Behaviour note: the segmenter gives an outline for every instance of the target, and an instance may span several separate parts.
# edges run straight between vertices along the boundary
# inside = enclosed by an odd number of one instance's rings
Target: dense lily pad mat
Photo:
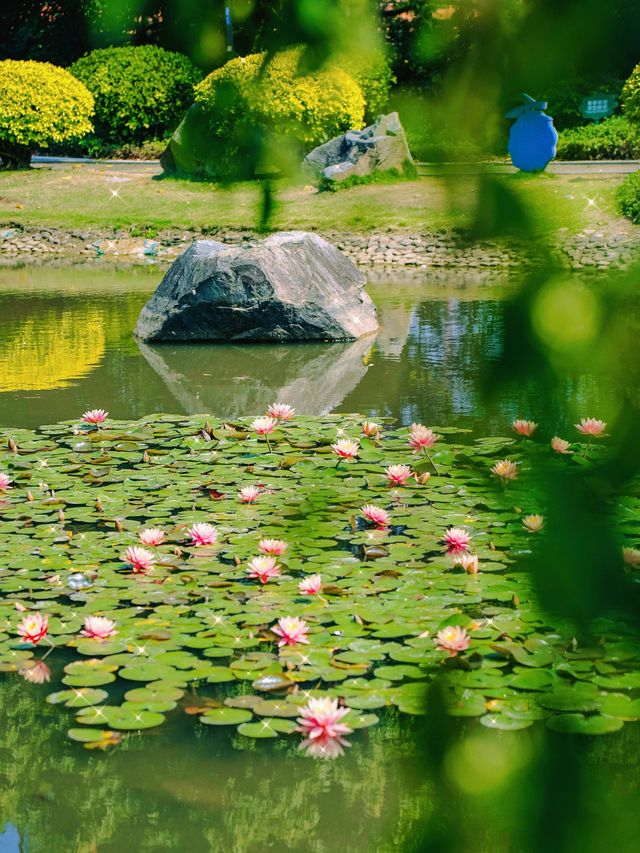
[[[0,585],[3,631],[0,635],[0,670],[38,681],[32,672],[52,644],[46,663],[63,668],[46,701],[69,710],[71,738],[97,748],[118,744],[120,732],[156,727],[170,714],[188,713],[205,725],[224,726],[249,738],[295,737],[300,706],[311,696],[334,695],[353,710],[345,720],[353,730],[375,724],[386,705],[410,714],[422,711],[426,680],[445,673],[451,714],[477,717],[484,726],[503,729],[525,728],[541,718],[561,732],[605,733],[640,717],[640,641],[605,631],[595,646],[581,649],[567,627],[552,623],[536,607],[529,576],[518,568],[518,556],[530,552],[543,532],[527,532],[521,518],[545,510],[536,504],[534,453],[553,451],[525,440],[489,438],[465,444],[454,443],[456,429],[442,429],[431,460],[412,454],[407,431],[385,427],[379,440],[363,437],[359,417],[333,416],[282,423],[267,443],[250,429],[250,421],[224,422],[210,418],[160,415],[92,430],[70,423],[5,434],[0,470],[11,478],[11,488],[0,494]],[[264,537],[286,540],[290,547],[278,560],[283,573],[264,584],[247,576],[247,566]],[[479,556],[480,573],[468,575],[444,553],[442,537],[450,526],[464,528],[472,534],[469,549]],[[165,541],[153,550],[155,561],[146,572],[134,573],[122,555],[149,526],[165,530]],[[469,649],[454,658],[436,647],[435,634],[446,625],[464,626],[471,638]],[[286,615],[306,620],[309,643],[278,647],[273,627]],[[26,612],[49,616],[48,640],[35,645],[22,642],[15,629]],[[113,619],[117,634],[101,641],[80,634],[88,615]],[[402,486],[389,486],[384,469],[393,464],[411,464],[425,482],[412,477]],[[197,521],[217,527],[216,544],[195,548],[187,531]],[[504,488],[491,473],[491,466],[504,457],[518,462],[518,478]],[[370,503],[388,510],[390,524],[380,529],[366,523],[359,508]],[[331,446],[340,437],[360,441],[358,458],[339,461]],[[300,580],[321,573],[323,586],[321,595],[301,595]],[[256,502],[242,503],[238,490],[253,485],[260,488]]]

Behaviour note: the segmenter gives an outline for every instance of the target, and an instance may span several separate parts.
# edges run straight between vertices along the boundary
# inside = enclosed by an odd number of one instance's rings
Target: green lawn
[[[211,184],[179,180],[159,180],[148,174],[118,172],[117,167],[96,166],[61,169],[34,169],[28,172],[0,173],[0,225],[11,223],[79,229],[89,228],[104,229],[121,228],[153,232],[167,228],[214,230],[254,228],[258,220],[259,190],[255,184],[241,184],[227,190]],[[315,193],[311,187],[281,186],[273,226],[278,229],[359,232],[373,230],[434,230],[467,226],[477,193],[477,180],[472,177],[449,179],[426,177],[414,181],[363,185],[335,193]],[[560,175],[521,176],[504,174],[495,179],[513,188],[529,206],[539,234],[547,233],[565,227],[571,230],[604,225],[616,217],[613,195],[622,177],[609,175],[600,177]]]

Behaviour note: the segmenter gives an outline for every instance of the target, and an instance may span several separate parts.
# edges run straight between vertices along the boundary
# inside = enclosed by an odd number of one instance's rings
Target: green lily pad
[[[48,695],[46,701],[52,704],[63,704],[67,707],[84,707],[97,705],[105,700],[108,695],[106,691],[98,689],[80,687],[82,688],[73,689],[56,692]]]
[[[603,716],[598,714],[591,716],[585,716],[581,714],[562,714],[551,717],[547,720],[547,726],[555,731],[572,734],[581,734],[590,735],[605,734],[616,731],[623,726],[623,721],[613,716]]]
[[[208,725],[236,725],[250,720],[253,716],[251,711],[238,708],[222,707],[208,710],[200,716],[200,721]]]
[[[146,710],[142,708],[138,710],[119,706],[101,706],[95,708],[87,709],[87,713],[77,716],[77,722],[90,726],[103,724],[118,730],[140,730],[155,727],[162,724],[166,718],[160,713]]]

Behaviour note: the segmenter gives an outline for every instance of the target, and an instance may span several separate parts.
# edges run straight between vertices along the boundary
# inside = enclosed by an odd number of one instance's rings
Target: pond
[[[529,536],[506,513],[528,490],[525,482],[506,503],[486,470],[491,445],[481,443],[470,475],[456,467],[457,484],[469,487],[463,508],[452,507],[451,485],[436,486],[429,518],[418,510],[423,500],[418,489],[392,509],[397,520],[375,561],[377,587],[403,616],[396,623],[372,599],[348,547],[364,548],[371,534],[359,521],[335,526],[341,512],[360,503],[362,485],[305,436],[285,429],[299,460],[282,448],[283,468],[269,469],[254,438],[223,430],[219,419],[258,414],[277,398],[308,416],[340,411],[441,426],[448,443],[460,439],[454,429],[468,428],[478,435],[505,434],[513,417],[533,417],[563,431],[579,414],[607,414],[618,392],[592,375],[563,378],[555,399],[544,398],[533,383],[514,396],[487,405],[481,384],[500,353],[508,282],[380,280],[369,287],[381,314],[377,340],[321,347],[140,346],[129,335],[138,311],[160,278],[157,268],[120,269],[95,267],[1,269],[0,426],[16,437],[24,454],[9,463],[21,477],[14,494],[36,491],[36,501],[5,506],[0,587],[13,595],[47,603],[57,647],[51,684],[27,684],[6,663],[14,641],[1,634],[0,735],[0,851],[260,851],[275,848],[291,851],[493,850],[634,850],[638,831],[638,710],[614,692],[629,686],[616,669],[621,660],[637,672],[638,643],[612,638],[573,657],[557,633],[546,637],[565,672],[580,679],[594,664],[611,693],[605,723],[618,730],[594,739],[546,731],[536,701],[501,684],[537,689],[559,680],[543,672],[553,658],[537,636],[548,621],[523,606],[527,651],[502,647],[520,666],[494,660],[483,684],[473,671],[454,670],[462,715],[469,696],[481,687],[483,721],[449,718],[451,747],[438,759],[433,733],[416,715],[412,688],[380,712],[380,723],[354,733],[350,749],[336,762],[310,761],[287,738],[257,739],[197,720],[208,700],[210,720],[222,710],[211,703],[212,685],[194,689],[164,724],[130,736],[113,749],[88,751],[65,737],[75,711],[45,703],[47,695],[68,685],[104,685],[112,675],[97,663],[90,674],[65,645],[81,625],[74,613],[58,615],[86,599],[45,584],[40,560],[57,572],[89,571],[99,552],[115,562],[127,536],[134,536],[141,517],[192,520],[180,488],[193,490],[192,476],[216,478],[193,503],[192,514],[214,499],[216,518],[227,528],[224,563],[216,569],[206,552],[199,559],[220,578],[210,584],[214,605],[263,623],[259,611],[292,599],[291,580],[263,593],[236,576],[233,558],[245,559],[247,533],[289,525],[300,552],[287,564],[294,574],[320,564],[334,582],[328,591],[347,651],[332,679],[345,684],[364,721],[383,704],[357,677],[363,658],[374,652],[386,669],[375,688],[393,699],[394,683],[422,660],[441,661],[431,639],[421,639],[408,614],[434,634],[434,615],[466,597],[471,603],[489,599],[499,631],[488,624],[475,635],[486,652],[513,624],[513,586],[527,590],[526,576],[512,572],[501,547]],[[169,557],[156,587],[105,566],[100,571],[116,578],[109,604],[96,583],[97,611],[118,606],[120,637],[144,630],[134,609],[180,623],[190,650],[205,650],[212,681],[227,680],[228,639],[197,631],[193,619],[212,617],[204,606],[182,617],[198,555],[186,550],[189,572]],[[474,524],[484,572],[477,578],[452,574],[441,555],[418,580],[403,536],[407,526],[430,547],[456,511],[463,523]],[[73,437],[69,424],[36,435],[22,430],[72,419],[94,405],[109,409],[114,419],[153,418],[93,442]],[[235,484],[234,464],[255,479],[269,475],[277,488],[255,508],[239,506],[224,490]],[[149,680],[173,677],[168,670],[196,665],[194,655],[184,650],[160,652],[162,668],[150,675],[129,665],[127,689]],[[565,692],[561,685],[545,708],[553,713],[598,707],[589,690]],[[163,411],[187,416],[206,411],[227,468],[199,443],[200,420],[162,417]],[[362,471],[371,494],[383,493],[371,477],[382,460],[380,449],[363,441]],[[273,672],[275,654],[251,651],[257,641],[242,628],[251,668]],[[66,522],[56,516],[61,505],[31,473],[41,460],[65,505]],[[108,654],[120,666],[126,647],[98,648],[81,639],[81,654]],[[128,507],[114,488],[125,470],[132,472]],[[540,780],[549,769],[557,774],[558,788],[549,801]],[[116,531],[95,525],[96,513],[122,520]],[[430,609],[417,606],[423,577],[429,578]],[[163,458],[158,449],[167,438],[177,448],[175,458]],[[151,648],[169,636],[156,626],[148,636]],[[397,455],[406,440],[390,433],[388,444]],[[144,714],[166,710],[156,693]],[[312,645],[319,673],[326,677],[326,662]],[[498,722],[522,731],[493,730],[491,707]],[[526,470],[527,444],[513,448]],[[452,464],[446,449],[437,462],[447,473]],[[304,605],[313,618],[324,611],[319,603]],[[74,541],[64,537],[64,523],[79,532]],[[500,516],[481,523],[487,505]],[[140,469],[142,445],[152,474]],[[429,845],[421,842],[424,825],[430,826]],[[10,601],[5,626],[16,620]],[[292,469],[299,480],[297,491],[290,488]],[[314,503],[314,489],[331,497]],[[307,511],[300,514],[301,494],[307,496]],[[562,822],[571,813],[570,837]]]
[[[148,345],[137,342],[130,334],[140,309],[163,274],[157,267],[123,268],[93,266],[0,268],[0,425],[30,427],[61,420],[95,406],[106,407],[115,418],[137,418],[153,412],[209,413],[225,417],[261,414],[274,399],[292,405],[302,414],[317,415],[332,411],[359,412],[372,417],[391,416],[404,425],[413,421],[470,428],[482,434],[500,433],[516,417],[533,417],[560,432],[586,412],[598,412],[604,418],[614,405],[617,390],[592,375],[564,376],[551,399],[534,381],[489,404],[482,385],[501,351],[505,297],[514,287],[506,280],[475,282],[473,277],[454,276],[429,282],[396,274],[371,283],[368,289],[379,309],[380,330],[376,338],[343,344],[267,345]]]

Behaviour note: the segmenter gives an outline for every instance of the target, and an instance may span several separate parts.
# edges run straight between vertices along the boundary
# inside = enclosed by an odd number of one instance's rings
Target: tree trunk
[[[0,170],[8,170],[25,169],[29,168],[32,154],[32,149],[28,146],[6,141],[0,139]]]

